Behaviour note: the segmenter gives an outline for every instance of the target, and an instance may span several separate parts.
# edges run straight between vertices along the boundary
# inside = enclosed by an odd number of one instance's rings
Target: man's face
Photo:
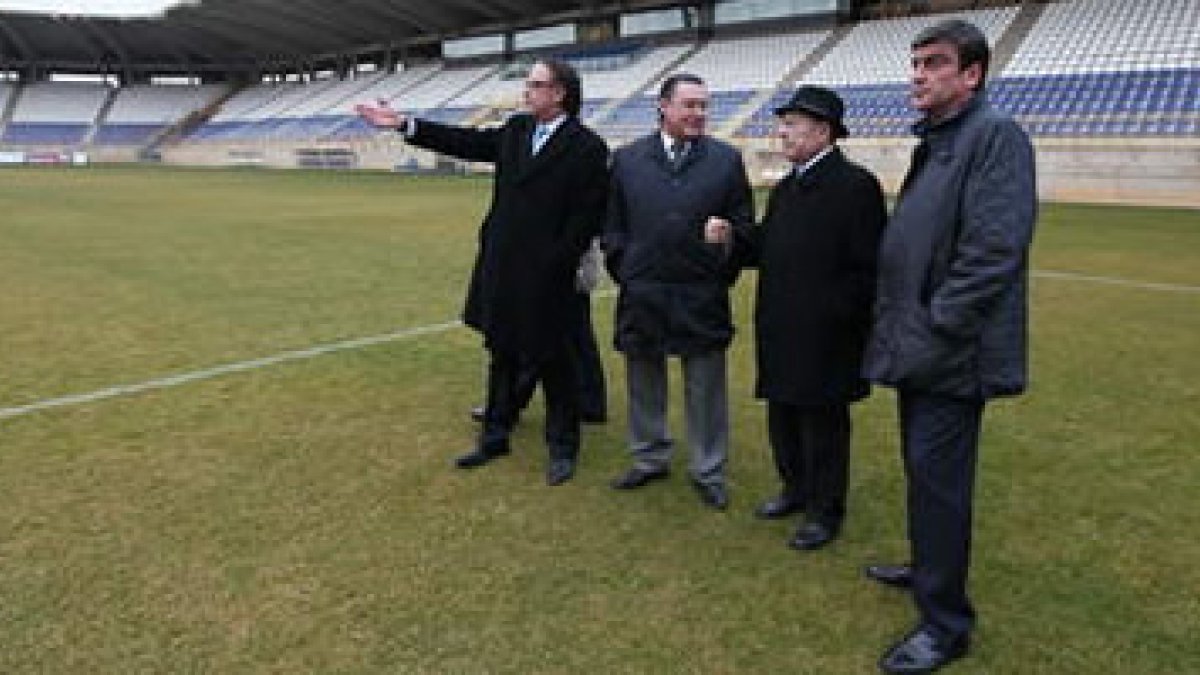
[[[707,88],[703,85],[687,82],[678,82],[674,88],[671,97],[667,99],[660,99],[659,106],[662,118],[662,130],[671,137],[683,140],[697,138],[704,133],[708,115],[709,95]]]
[[[777,119],[776,136],[780,139],[784,156],[792,163],[803,163],[808,161],[832,142],[832,131],[829,124],[815,117],[798,112],[786,112]]]
[[[565,94],[564,88],[555,81],[553,74],[548,67],[541,63],[537,63],[531,69],[526,77],[523,97],[525,108],[539,120],[546,121],[553,119],[561,113]]]
[[[932,119],[939,119],[965,106],[982,80],[982,66],[976,63],[965,69],[960,68],[959,54],[953,44],[942,42],[936,42],[914,49],[912,55],[912,71],[910,93],[910,101],[913,107]]]

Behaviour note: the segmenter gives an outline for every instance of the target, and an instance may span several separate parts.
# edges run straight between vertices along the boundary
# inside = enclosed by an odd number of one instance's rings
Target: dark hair
[[[688,73],[676,73],[666,78],[660,86],[659,95],[659,100],[670,100],[679,84],[684,83],[699,85],[705,85],[704,81],[699,76]]]
[[[920,32],[911,43],[911,48],[915,49],[937,43],[947,43],[955,47],[959,58],[959,70],[963,70],[978,62],[981,66],[980,89],[986,80],[990,58],[990,49],[985,35],[976,25],[960,19],[948,19],[928,27]]]
[[[567,62],[556,58],[540,58],[535,62],[543,65],[550,71],[555,82],[563,88],[565,94],[562,106],[565,112],[572,117],[577,117],[581,109],[582,95],[582,89],[581,80],[575,68]]]

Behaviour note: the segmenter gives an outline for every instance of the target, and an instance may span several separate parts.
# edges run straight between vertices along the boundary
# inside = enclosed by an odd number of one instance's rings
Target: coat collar
[[[986,105],[987,101],[986,94],[982,90],[973,96],[964,107],[949,117],[935,122],[928,119],[923,119],[912,125],[912,132],[917,136],[923,139],[929,139],[947,136],[953,136],[962,126],[964,120]]]
[[[661,134],[657,129],[654,133],[642,139],[641,143],[644,155],[650,159],[663,171],[669,174],[674,174],[675,172],[666,153]],[[700,136],[694,140],[678,172],[680,174],[686,173],[691,166],[700,161],[707,152],[709,141],[708,136]]]
[[[843,155],[839,146],[835,145],[830,148],[829,152],[801,175],[797,176],[793,173],[789,174],[788,180],[797,186],[807,188],[820,184],[832,171],[835,167],[843,161]]]
[[[553,164],[557,157],[565,153],[572,147],[575,137],[582,132],[582,128],[578,121],[575,117],[569,117],[563,121],[545,143],[536,155],[531,155],[529,144],[532,132],[536,125],[532,116],[528,116],[524,123],[518,127],[523,143],[517,143],[522,151],[518,153],[520,157],[518,180],[524,180],[548,166]]]

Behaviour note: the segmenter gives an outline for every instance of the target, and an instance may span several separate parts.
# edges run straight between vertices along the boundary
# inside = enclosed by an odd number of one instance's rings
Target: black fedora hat
[[[789,101],[785,104],[775,109],[774,114],[779,115],[795,112],[803,113],[817,118],[827,122],[832,126],[835,138],[848,137],[849,133],[843,122],[845,105],[837,93],[830,89],[823,87],[811,85],[806,85],[798,88]]]

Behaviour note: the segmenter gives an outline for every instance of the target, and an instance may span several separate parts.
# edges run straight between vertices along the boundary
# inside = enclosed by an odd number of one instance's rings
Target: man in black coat
[[[602,256],[597,238],[581,259],[576,278],[576,293],[571,313],[570,340],[570,354],[575,365],[579,387],[580,419],[585,424],[604,424],[607,420],[607,395],[604,369],[593,327],[591,305],[591,295],[600,282]],[[516,399],[518,408],[522,412],[532,398],[538,382],[538,369],[524,366],[518,380]],[[484,420],[486,408],[481,405],[470,409],[470,417],[478,423]]]
[[[728,290],[739,272],[724,247],[704,242],[704,226],[709,217],[720,216],[740,227],[749,225],[754,217],[751,190],[739,152],[729,145],[705,135],[709,94],[701,78],[679,73],[664,80],[659,95],[660,129],[614,153],[608,218],[604,238],[608,270],[620,287],[616,313],[615,343],[626,359],[632,468],[613,482],[614,489],[633,489],[667,476],[674,444],[667,431],[667,356],[680,357],[683,366],[688,439],[692,452],[690,475],[703,504],[724,510],[728,502],[724,474],[729,438],[725,352],[733,337]]]
[[[897,388],[904,465],[908,488],[908,530],[912,564],[870,566],[866,574],[881,583],[911,588],[921,619],[915,628],[883,655],[879,667],[889,673],[929,672],[965,654],[976,615],[967,593],[975,470],[984,405],[991,398],[1020,394],[1026,386],[1027,269],[1037,207],[1033,148],[1027,135],[1010,117],[989,107],[983,90],[991,50],[980,29],[962,20],[947,20],[922,31],[912,43],[911,104],[924,115],[914,129],[920,139],[882,242],[874,325],[865,360],[865,372],[871,380]]]
[[[737,258],[759,269],[755,310],[757,377],[756,395],[766,400],[769,438],[783,490],[759,507],[758,516],[777,519],[803,510],[807,517],[790,544],[800,550],[817,550],[838,535],[846,510],[851,425],[849,404],[867,396],[870,388],[861,375],[862,354],[870,328],[878,244],[887,216],[882,189],[874,175],[845,158],[835,142],[848,133],[843,123],[844,105],[838,94],[821,86],[801,86],[787,104],[774,111],[779,118],[777,133],[792,170],[773,187],[762,224],[737,241]],[[712,242],[729,243],[729,224],[714,220],[709,227]]]
[[[518,383],[523,365],[534,364],[544,390],[547,409],[545,436],[550,456],[545,479],[556,486],[574,475],[579,443],[579,385],[570,352],[570,328],[575,307],[575,276],[579,260],[603,225],[608,183],[608,150],[603,140],[577,120],[582,95],[578,73],[567,63],[544,58],[533,65],[525,81],[524,102],[529,113],[513,115],[498,129],[468,129],[413,119],[382,106],[359,106],[358,113],[375,127],[397,129],[414,145],[470,161],[494,163],[495,173],[492,201],[479,233],[479,246],[463,316],[465,323],[483,333],[490,358],[485,417],[476,447],[455,461],[463,469],[482,465],[509,453],[509,437],[518,413]]]

